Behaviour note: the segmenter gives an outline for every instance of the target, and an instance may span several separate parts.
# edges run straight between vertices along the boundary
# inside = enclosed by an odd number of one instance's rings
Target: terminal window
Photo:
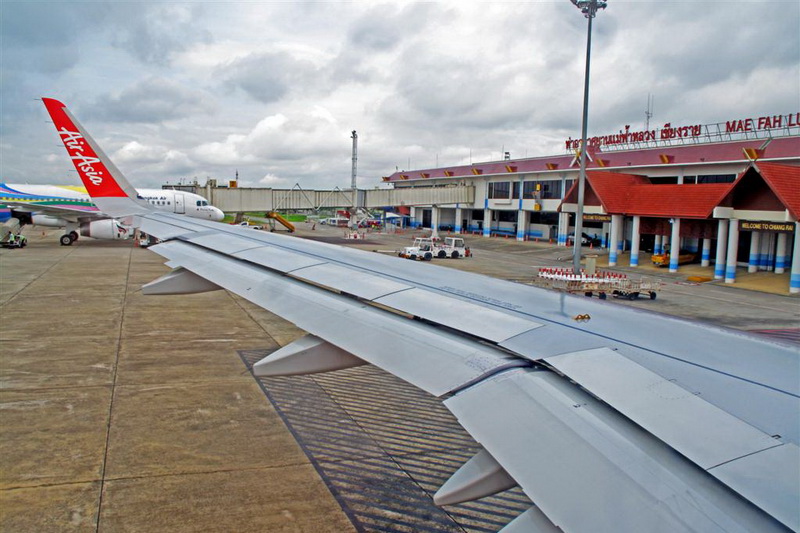
[[[561,199],[561,180],[545,180],[547,181],[525,182],[523,188],[523,199]]]
[[[714,175],[697,176],[697,180],[696,183],[701,184],[724,183],[730,183],[734,182],[736,178],[736,174],[718,174]]]
[[[490,182],[488,185],[488,199],[509,199],[511,191],[511,182]]]

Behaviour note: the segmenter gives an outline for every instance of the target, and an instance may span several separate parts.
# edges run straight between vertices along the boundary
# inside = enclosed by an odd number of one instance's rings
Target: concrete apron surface
[[[57,233],[41,236],[33,232],[27,250],[0,250],[0,531],[332,531],[353,531],[352,525],[240,360],[237,350],[284,345],[303,334],[292,325],[221,291],[193,296],[143,297],[140,286],[168,271],[157,254],[131,246],[130,242],[93,241],[65,248],[57,244]]]

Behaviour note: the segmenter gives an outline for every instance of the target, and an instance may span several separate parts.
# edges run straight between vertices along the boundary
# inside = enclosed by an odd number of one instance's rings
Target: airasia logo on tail
[[[77,168],[96,186],[100,186],[103,182],[103,171],[95,169],[93,165],[102,164],[99,158],[85,155],[84,151],[87,147],[91,152],[91,148],[87,146],[84,137],[78,132],[68,131],[66,127],[61,127],[58,132],[70,153],[70,156]]]

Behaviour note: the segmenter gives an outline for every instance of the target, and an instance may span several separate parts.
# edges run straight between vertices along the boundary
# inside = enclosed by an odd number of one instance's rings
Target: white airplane
[[[26,224],[65,228],[65,234],[60,237],[61,245],[71,245],[80,235],[100,239],[126,239],[132,236],[132,230],[99,210],[83,187],[55,185],[4,184],[0,185],[0,204],[5,205],[7,209],[0,209],[0,223],[13,219],[18,220],[20,225]],[[176,190],[148,189],[139,189],[136,194],[158,210],[184,214],[196,218],[218,221],[224,219],[224,213],[208,203],[206,199],[196,194]]]
[[[310,334],[272,354],[253,366],[255,376],[321,372],[371,363],[440,398],[484,449],[455,472],[433,499],[440,506],[473,500],[519,484],[535,505],[506,526],[502,532],[764,532],[800,530],[800,356],[796,347],[736,331],[426,264],[413,263],[373,253],[164,213],[143,201],[61,102],[43,100],[90,195],[104,212],[121,218],[164,241],[150,249],[166,258],[175,270],[141,288],[144,294],[190,294],[225,288],[292,322]]]

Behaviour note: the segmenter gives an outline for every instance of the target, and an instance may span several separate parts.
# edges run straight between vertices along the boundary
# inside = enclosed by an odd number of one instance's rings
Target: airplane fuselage
[[[19,219],[20,223],[50,227],[64,227],[67,233],[62,240],[62,244],[70,244],[80,235],[104,239],[127,239],[133,234],[128,228],[101,212],[91,200],[84,187],[59,185],[7,184],[0,184],[0,204],[6,204],[9,208],[0,210],[0,222],[13,218]],[[201,196],[193,193],[168,189],[137,189],[139,196],[157,209],[207,220],[220,221],[224,216],[221,210],[209,204],[207,200]]]

